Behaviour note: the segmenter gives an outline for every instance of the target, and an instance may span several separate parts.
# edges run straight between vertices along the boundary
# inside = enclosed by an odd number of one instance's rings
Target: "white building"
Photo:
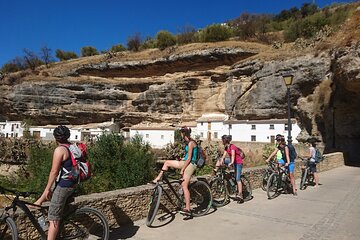
[[[0,122],[0,135],[6,138],[19,138],[23,136],[23,129],[21,126],[21,121],[6,121],[4,122]]]
[[[287,132],[288,119],[278,119],[256,120],[228,120],[228,116],[224,114],[205,114],[197,120],[197,130],[202,140],[221,140],[221,135],[232,135],[232,141],[274,143],[276,134],[283,134],[287,140],[288,130]],[[297,143],[296,138],[301,131],[295,119],[292,119],[292,130],[291,132],[293,143]]]
[[[166,144],[170,143],[174,143],[175,139],[175,132],[176,128],[171,126],[165,126],[155,125],[151,124],[153,125],[137,125],[133,126],[129,129],[130,137],[131,138],[132,138],[136,135],[138,135],[142,136],[144,142],[148,142],[152,148],[162,148],[166,146]]]

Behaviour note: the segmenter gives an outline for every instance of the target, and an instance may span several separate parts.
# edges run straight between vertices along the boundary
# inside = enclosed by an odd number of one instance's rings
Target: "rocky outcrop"
[[[39,124],[66,122],[74,124],[105,121],[114,117],[122,126],[129,126],[142,122],[170,122],[175,124],[185,121],[192,121],[208,112],[224,112],[238,119],[287,118],[287,103],[286,88],[281,77],[284,72],[294,73],[294,82],[290,89],[292,115],[298,119],[303,130],[300,136],[304,139],[311,135],[316,136],[323,141],[327,149],[344,149],[354,156],[359,145],[360,128],[359,121],[360,116],[359,73],[360,65],[359,44],[320,53],[298,54],[292,57],[268,59],[254,57],[259,53],[255,50],[247,50],[237,47],[212,48],[183,53],[171,53],[165,56],[150,60],[130,61],[108,60],[96,63],[77,65],[66,70],[43,74],[45,70],[16,79],[3,78],[0,88],[0,115],[7,119],[18,120],[31,117]]]

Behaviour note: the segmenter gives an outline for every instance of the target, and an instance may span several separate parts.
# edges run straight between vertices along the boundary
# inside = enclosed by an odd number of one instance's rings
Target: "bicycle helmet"
[[[224,135],[221,137],[222,141],[229,143],[232,141],[232,135]]]
[[[184,126],[179,129],[180,132],[186,134],[184,135],[190,137],[191,132],[191,128]]]
[[[275,139],[277,140],[275,141],[285,141],[285,137],[283,135],[279,134],[277,134]]]
[[[56,140],[60,142],[64,142],[67,141],[67,140],[70,136],[70,131],[66,126],[60,125],[54,129],[53,134],[53,135]]]

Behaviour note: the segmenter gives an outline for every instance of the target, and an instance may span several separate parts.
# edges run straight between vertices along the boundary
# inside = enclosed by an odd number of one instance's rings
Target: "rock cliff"
[[[167,122],[177,124],[194,120],[207,112],[224,112],[238,119],[287,118],[286,88],[281,77],[283,73],[290,72],[294,73],[294,82],[291,88],[291,113],[299,121],[303,130],[300,137],[316,136],[323,141],[327,150],[338,149],[347,151],[353,161],[359,155],[360,137],[360,72],[360,45],[358,40],[349,40],[346,44],[322,48],[298,49],[291,45],[275,50],[269,46],[232,41],[220,43],[198,44],[171,48],[161,51],[153,49],[138,53],[128,53],[108,54],[52,64],[50,68],[42,67],[32,72],[17,73],[2,77],[0,88],[0,115],[3,119],[18,120],[31,117],[38,124],[56,124],[60,122],[75,124],[106,121],[113,117],[123,126],[129,126],[142,122]]]

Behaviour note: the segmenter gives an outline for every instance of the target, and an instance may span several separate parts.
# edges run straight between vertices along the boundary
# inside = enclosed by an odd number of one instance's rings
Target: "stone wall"
[[[144,185],[140,186],[100,193],[96,193],[75,198],[75,204],[79,206],[90,206],[101,210],[106,216],[109,222],[110,228],[117,228],[126,224],[132,223],[134,221],[142,219],[146,217],[151,194],[152,192],[153,186],[149,185]],[[323,172],[344,165],[344,159],[343,154],[338,152],[339,153],[326,154],[324,161],[318,165],[318,171]],[[244,174],[250,179],[253,189],[259,188],[261,186],[262,176],[266,168],[265,166],[259,167],[244,169]],[[27,223],[26,224],[20,215],[17,220],[20,234],[25,239],[38,239],[36,238],[31,238],[34,232],[28,230],[32,227]],[[164,193],[161,202],[161,210],[166,209],[173,210],[174,206],[166,198]],[[298,179],[300,176],[300,167],[301,161],[296,161],[296,170],[295,174]]]

